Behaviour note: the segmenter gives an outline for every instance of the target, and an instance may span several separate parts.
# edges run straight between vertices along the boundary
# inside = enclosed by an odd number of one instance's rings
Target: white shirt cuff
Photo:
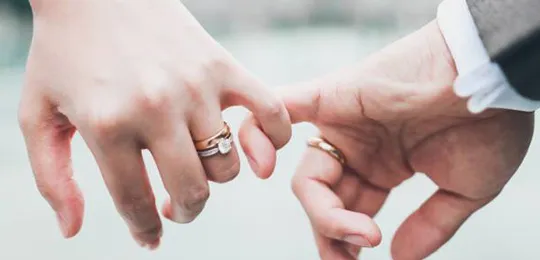
[[[437,18],[440,29],[454,59],[458,73],[458,77],[454,84],[454,90],[457,95],[464,98],[469,98],[467,105],[470,112],[475,113],[479,113],[489,108],[509,109],[523,111],[534,111],[540,107],[540,101],[535,101],[525,98],[515,91],[508,81],[504,73],[498,64],[492,62],[486,49],[479,35],[478,30],[471,14],[466,0],[445,0],[439,5]]]

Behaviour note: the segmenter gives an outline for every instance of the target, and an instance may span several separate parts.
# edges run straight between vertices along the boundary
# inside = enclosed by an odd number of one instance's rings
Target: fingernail
[[[69,224],[67,218],[62,214],[58,212],[57,211],[56,216],[57,220],[63,236],[65,237],[63,238],[68,238],[69,234]]]
[[[259,170],[258,165],[255,160],[254,160],[249,156],[247,156],[247,159],[250,166],[255,173],[256,174],[258,175],[259,174],[258,171]]]
[[[370,242],[365,238],[363,236],[355,235],[351,235],[349,236],[348,236],[343,239],[344,241],[358,246],[371,248],[372,246]]]

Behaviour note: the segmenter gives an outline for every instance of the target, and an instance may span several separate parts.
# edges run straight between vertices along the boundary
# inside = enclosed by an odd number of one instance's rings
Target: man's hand
[[[323,152],[309,147],[294,177],[293,188],[311,220],[321,257],[328,260],[355,259],[360,247],[376,246],[380,241],[380,232],[370,218],[378,212],[391,190],[418,172],[424,173],[438,185],[439,190],[402,224],[395,236],[392,247],[393,259],[423,259],[443,245],[469,216],[496,197],[521,163],[530,143],[533,130],[533,114],[508,111],[491,111],[475,116],[466,110],[466,102],[453,95],[452,85],[456,75],[454,64],[436,23],[433,22],[417,32],[393,44],[360,64],[319,80],[296,86],[288,86],[283,96],[293,122],[311,122],[319,128],[322,136],[342,151],[348,162],[344,170],[337,161]]]
[[[141,149],[150,149],[172,201],[164,207],[163,214],[174,221],[184,223],[192,221],[202,211],[209,194],[208,181],[227,182],[239,173],[238,155],[235,148],[229,154],[200,159],[194,147],[194,141],[211,137],[223,127],[221,110],[233,105],[243,105],[252,111],[260,124],[243,143],[248,147],[259,145],[259,152],[249,161],[259,169],[258,176],[265,178],[271,174],[275,160],[275,149],[284,145],[290,137],[290,122],[283,103],[243,68],[221,47],[210,37],[178,0],[147,1],[55,1],[33,0],[34,18],[34,36],[27,67],[26,81],[20,108],[20,120],[38,187],[57,214],[64,236],[72,237],[80,230],[83,216],[83,199],[72,176],[70,153],[70,141],[75,131],[79,131],[95,157],[111,195],[119,211],[126,221],[135,239],[143,246],[156,247],[159,243],[162,227],[141,154]]]

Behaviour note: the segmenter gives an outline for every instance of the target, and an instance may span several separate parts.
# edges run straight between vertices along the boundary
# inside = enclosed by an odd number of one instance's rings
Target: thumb
[[[75,130],[63,116],[55,114],[51,108],[52,106],[40,97],[35,97],[24,92],[19,111],[19,121],[25,140],[31,165],[34,172],[37,186],[41,194],[49,203],[55,212],[63,235],[67,238],[72,237],[78,233],[82,225],[84,203],[81,192],[72,177],[70,142]]]
[[[429,199],[401,225],[397,231],[392,244],[392,253],[393,259],[399,260],[418,259],[424,259],[436,251],[450,239],[464,222],[476,211],[489,202],[492,198],[481,200],[472,200],[444,190],[439,190]]]

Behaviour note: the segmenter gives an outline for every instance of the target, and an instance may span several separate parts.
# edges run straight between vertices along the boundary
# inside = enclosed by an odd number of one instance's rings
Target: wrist
[[[410,49],[406,52],[409,60],[417,58],[419,60],[411,67],[413,75],[416,75],[415,82],[428,82],[440,85],[444,85],[451,87],[457,77],[458,72],[452,55],[448,47],[437,22],[438,21],[432,21],[413,34],[410,38],[411,45]]]
[[[457,76],[454,60],[448,48],[436,21],[433,21],[411,34],[395,42],[374,55],[368,58],[363,65],[364,70],[373,75],[377,75],[397,82],[408,83],[430,83],[451,87]]]
[[[458,73],[454,59],[441,31],[437,21],[433,21],[423,28],[422,28],[424,36],[424,57],[427,63],[431,67],[432,79],[440,78],[453,83],[457,77]]]

